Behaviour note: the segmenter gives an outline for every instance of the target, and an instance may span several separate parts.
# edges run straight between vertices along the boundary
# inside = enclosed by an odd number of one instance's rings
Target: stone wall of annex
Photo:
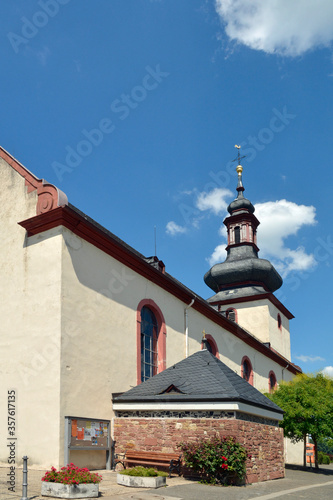
[[[284,478],[284,461],[283,430],[277,426],[267,425],[259,423],[235,419],[177,418],[120,418],[115,418],[114,425],[115,453],[122,453],[129,449],[135,449],[139,451],[170,452],[180,452],[176,445],[182,441],[191,441],[201,438],[213,437],[217,434],[221,436],[233,436],[245,447],[251,457],[247,461],[247,473],[246,482],[251,483],[280,478]]]

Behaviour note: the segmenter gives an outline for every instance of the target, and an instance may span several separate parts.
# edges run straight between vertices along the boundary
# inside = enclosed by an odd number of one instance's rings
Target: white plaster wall
[[[272,347],[285,357],[290,360],[290,342],[289,321],[284,314],[279,311],[276,306],[266,299],[242,303],[235,303],[228,305],[228,308],[232,308],[236,309],[237,313],[238,324],[244,328],[257,338],[263,342],[270,342]],[[282,322],[282,330],[278,329],[277,317],[279,312]],[[226,310],[227,306],[222,309]]]
[[[290,360],[291,359],[290,344],[289,319],[283,314],[271,303],[268,304],[269,310],[269,324],[270,338],[271,346],[275,349],[285,357]],[[280,314],[282,323],[282,330],[279,329],[277,320],[278,314]]]
[[[1,353],[0,376],[0,385],[2,392],[0,400],[0,420],[2,424],[0,447],[0,463],[7,463],[7,391],[12,389],[16,390],[16,463],[20,464],[23,455],[29,455],[29,465],[50,466],[50,460],[57,464],[59,455],[58,443],[59,421],[59,393],[60,291],[61,262],[60,258],[61,240],[57,232],[50,232],[28,239],[25,230],[16,223],[36,215],[36,192],[27,193],[24,179],[7,164],[4,160],[0,159],[0,179],[1,191],[0,224],[1,239],[0,252],[0,288],[1,292],[0,311],[0,349]]]
[[[269,342],[269,322],[267,302],[265,299],[261,301],[257,301],[242,303],[234,303],[223,307],[223,310],[234,308],[237,312],[237,323],[248,331],[257,338],[263,342]]]
[[[304,446],[303,441],[298,442],[296,443],[292,443],[292,442],[289,438],[285,437],[284,440],[285,459],[285,463],[290,464],[299,465],[303,465],[303,450]]]

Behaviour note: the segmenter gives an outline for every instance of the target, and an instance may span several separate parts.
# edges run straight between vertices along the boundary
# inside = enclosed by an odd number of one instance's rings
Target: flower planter
[[[130,487],[151,488],[158,488],[166,485],[166,477],[159,476],[149,477],[136,476],[132,476],[121,474],[117,474],[117,483],[121,485]]]
[[[98,497],[99,491],[99,484],[93,483],[84,483],[76,485],[77,484],[68,485],[68,484],[49,482],[42,482],[41,493],[42,496],[47,496],[51,497],[68,499],[91,498]]]

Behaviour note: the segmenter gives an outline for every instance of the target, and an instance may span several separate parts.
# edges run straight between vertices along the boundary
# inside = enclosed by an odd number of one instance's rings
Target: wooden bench
[[[179,476],[181,473],[181,455],[174,453],[144,452],[146,451],[127,450],[125,456],[122,462],[125,468],[130,465],[137,465],[153,467],[164,467],[169,469],[169,477],[171,477],[171,471],[177,471]]]

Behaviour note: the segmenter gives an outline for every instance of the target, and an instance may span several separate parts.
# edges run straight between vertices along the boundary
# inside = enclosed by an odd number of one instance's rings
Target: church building
[[[224,221],[229,235],[225,262],[214,265],[203,278],[215,294],[207,299],[202,298],[168,273],[164,263],[155,256],[146,257],[76,208],[58,188],[37,177],[5,150],[0,147],[0,176],[1,194],[0,225],[2,238],[0,247],[1,319],[1,387],[0,414],[2,422],[7,421],[9,398],[15,414],[15,460],[20,465],[23,454],[28,456],[30,465],[39,467],[62,466],[66,461],[97,468],[110,467],[117,419],[116,408],[120,409],[121,395],[205,349],[217,358],[226,368],[215,368],[233,381],[230,371],[261,392],[272,391],[280,381],[291,379],[302,370],[291,362],[289,320],[294,317],[273,294],[282,284],[282,279],[270,262],[258,257],[257,234],[258,221],[252,203],[244,197],[241,165],[237,166],[238,177],[237,198],[228,207],[229,216]],[[281,417],[276,409],[266,409],[259,396],[254,410],[243,404],[235,409],[253,419],[276,419],[276,428]],[[302,463],[302,452],[286,443],[285,460],[290,463]],[[8,464],[7,440],[0,442],[0,463]]]

